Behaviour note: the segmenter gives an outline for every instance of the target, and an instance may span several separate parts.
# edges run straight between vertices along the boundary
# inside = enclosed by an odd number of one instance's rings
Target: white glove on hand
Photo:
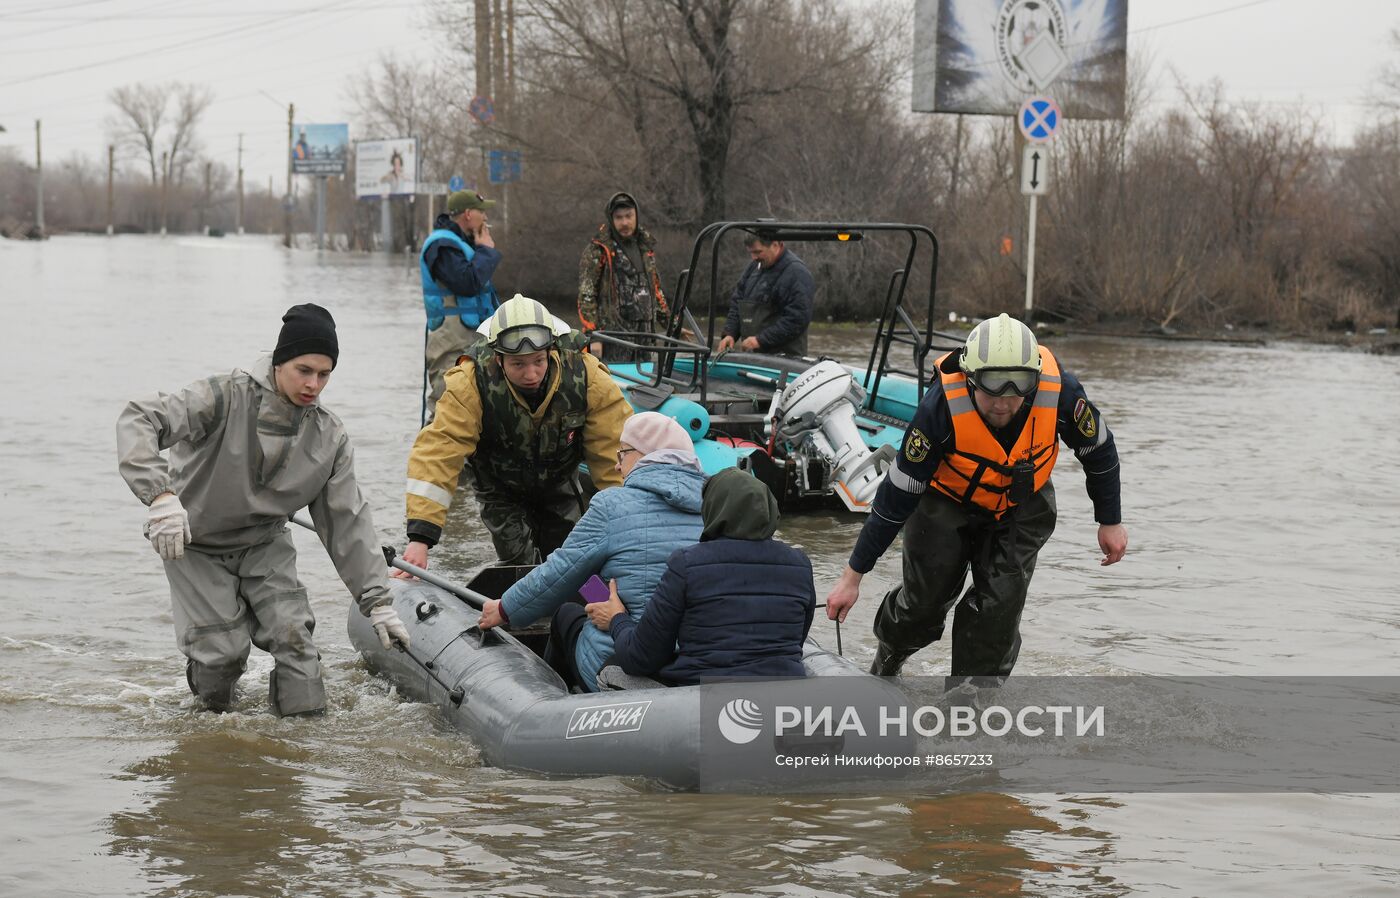
[[[403,650],[408,649],[410,642],[410,636],[404,625],[391,604],[383,604],[372,608],[369,617],[384,649],[390,649],[396,644]]]
[[[187,512],[176,495],[172,493],[165,493],[150,504],[147,526],[147,535],[157,553],[165,560],[175,560],[183,557],[185,545],[192,539]]]

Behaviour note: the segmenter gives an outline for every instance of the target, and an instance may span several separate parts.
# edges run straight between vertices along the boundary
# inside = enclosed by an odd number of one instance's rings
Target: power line
[[[29,107],[22,107],[5,111],[6,115],[21,115],[41,111],[49,113],[71,109],[81,109],[107,103],[106,96],[94,97],[85,94],[81,97],[71,97],[56,101],[51,100]],[[282,66],[260,68],[257,73],[261,76],[281,71],[293,70],[351,56],[362,56],[369,52],[362,48],[309,59],[300,59]],[[216,85],[232,81],[247,83],[250,79],[247,72],[238,72],[223,78],[199,82],[206,85]],[[311,81],[301,80],[297,82],[298,86],[316,85],[346,78],[347,74],[342,72]],[[261,91],[254,90],[247,93],[234,96],[217,98],[211,105],[219,105],[259,95]],[[415,39],[412,45],[400,47],[381,47],[379,51],[398,49],[412,49],[421,45],[421,41]],[[183,74],[182,70],[167,73],[161,77],[173,77]],[[72,104],[70,100],[82,100]],[[286,104],[273,99],[281,105]]]
[[[287,9],[268,9],[264,10],[238,10],[217,12],[184,12],[153,15],[146,15],[141,12],[117,13],[103,17],[104,21],[120,20],[133,21],[194,19],[223,19],[257,17],[272,15],[287,14]],[[83,24],[92,21],[89,17],[63,17],[46,15],[22,18],[18,20],[28,22],[68,22]],[[397,4],[376,4],[350,8],[362,11],[413,8],[418,7],[418,3],[399,3]],[[16,19],[17,14],[0,15],[0,19]],[[112,0],[89,0],[89,2],[112,2]]]
[[[27,54],[69,54],[75,51],[96,48],[110,48],[114,42],[108,38],[88,44],[66,44],[61,46],[17,49],[6,49],[4,56],[9,57]],[[145,40],[163,40],[198,33],[214,33],[223,26],[203,24],[187,29],[134,39],[133,44]]]
[[[81,1],[56,7],[51,4],[47,3],[25,9],[13,11],[0,15],[0,20],[17,18],[35,12],[52,12],[112,2],[114,0],[79,0]]]
[[[36,74],[0,83],[1,88],[92,69],[135,58],[173,50],[182,51],[210,40],[219,39],[266,27],[277,22],[327,11],[343,5],[352,0],[336,0],[334,2],[312,9],[281,15],[263,22],[257,22],[224,30],[206,37],[130,53],[120,56],[81,65]]]
[[[1230,13],[1243,9],[1278,1],[1276,0],[1251,0],[1251,2],[1246,2],[1229,7],[1148,26],[1131,30],[1129,34],[1140,34],[1194,21]]]
[[[84,21],[61,25],[55,27],[16,34],[5,35],[0,41],[8,40],[12,41],[26,39],[34,36],[66,30],[83,25],[92,25],[109,21],[109,17],[98,16]],[[141,11],[171,6],[183,1],[181,0],[158,0],[160,1],[143,8]]]

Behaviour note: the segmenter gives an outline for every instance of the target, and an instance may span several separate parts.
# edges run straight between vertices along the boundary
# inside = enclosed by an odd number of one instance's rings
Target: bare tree
[[[465,129],[466,102],[461,99],[460,76],[455,81],[451,71],[435,71],[387,56],[381,58],[360,80],[351,84],[348,91],[366,133],[384,137],[417,137],[419,141],[419,161],[423,177],[443,180],[465,162],[465,147],[459,138]]]
[[[206,87],[189,84],[172,84],[169,89],[176,103],[172,121],[169,142],[169,157],[173,182],[178,185],[183,183],[187,170],[198,154],[196,131],[199,121],[214,98],[212,92]]]
[[[169,87],[141,83],[112,89],[108,99],[118,110],[108,121],[109,130],[120,145],[138,150],[148,161],[151,184],[155,187],[159,180],[158,141],[167,107]]]
[[[1391,113],[1400,113],[1400,62],[1392,61],[1382,68],[1370,93],[1369,99],[1374,106]],[[1393,52],[1400,57],[1400,26],[1390,30],[1388,40]]]
[[[1205,165],[1218,186],[1228,214],[1227,227],[1244,252],[1256,250],[1262,231],[1276,222],[1280,212],[1293,200],[1297,186],[1320,156],[1319,124],[1314,116],[1265,110],[1256,104],[1226,103],[1219,81],[1202,91],[1183,90],[1183,99],[1202,127],[1200,145]]]
[[[647,153],[656,125],[659,98],[680,112],[689,132],[695,181],[701,196],[699,220],[710,221],[725,217],[730,156],[742,113],[765,98],[797,95],[817,89],[854,67],[879,46],[876,39],[853,26],[851,16],[840,13],[831,0],[809,3],[774,0],[748,4],[727,0],[527,0],[531,21],[528,57],[537,67],[528,81],[538,88],[552,89],[562,83],[577,91],[579,84],[596,91],[591,100],[618,108]]]
[[[117,142],[140,153],[147,161],[152,185],[158,185],[162,174],[159,161],[162,152],[167,154],[168,175],[178,184],[182,182],[187,168],[197,154],[196,132],[199,121],[214,97],[207,87],[185,83],[151,84],[139,83],[114,89],[108,96],[116,111],[108,121],[109,129]]]

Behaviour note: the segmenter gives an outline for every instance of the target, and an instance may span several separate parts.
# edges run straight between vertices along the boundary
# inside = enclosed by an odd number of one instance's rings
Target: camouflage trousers
[[[998,522],[968,509],[960,503],[930,488],[904,526],[903,583],[885,595],[875,617],[874,631],[884,655],[899,660],[941,638],[949,610],[954,610],[951,657],[952,681],[973,677],[1003,678],[1011,673],[1022,645],[1018,627],[1039,552],[1052,533],[1056,522],[1054,485],[1047,483],[1032,499]],[[973,582],[963,590],[969,571]]]
[[[574,472],[566,479],[533,491],[527,494],[477,477],[475,481],[475,497],[480,516],[490,535],[499,563],[513,565],[538,563],[563,544],[586,506],[578,480],[578,475]]]

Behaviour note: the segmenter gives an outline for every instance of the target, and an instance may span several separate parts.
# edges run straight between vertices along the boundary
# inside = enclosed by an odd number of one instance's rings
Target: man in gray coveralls
[[[187,657],[187,679],[192,692],[214,711],[229,710],[252,644],[270,653],[276,659],[268,696],[278,716],[323,713],[325,697],[319,654],[313,642],[314,616],[295,568],[296,554],[287,524],[291,515],[308,504],[315,528],[340,575],[387,649],[395,642],[406,648],[410,637],[390,603],[384,560],[368,506],[355,480],[351,444],[340,420],[317,401],[339,357],[335,326],[328,311],[312,303],[289,308],[274,352],[246,370],[211,376],[176,393],[130,402],[118,417],[117,436],[120,472],[135,495],[150,508],[145,531],[164,564],[170,585],[178,646]]]

